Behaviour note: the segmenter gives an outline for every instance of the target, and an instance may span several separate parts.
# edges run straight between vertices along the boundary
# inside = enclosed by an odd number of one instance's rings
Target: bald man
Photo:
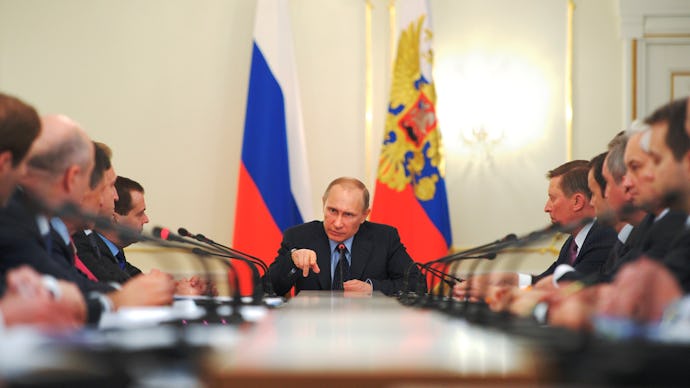
[[[50,328],[51,330],[77,327],[84,323],[86,311],[83,298],[75,286],[66,282],[60,282],[42,277],[39,273],[26,266],[21,267],[0,275],[0,327],[24,324]],[[32,144],[40,132],[40,120],[35,109],[17,98],[0,93],[0,208],[6,206],[19,181],[25,173],[25,158]],[[4,261],[7,251],[4,245],[0,247],[0,261]],[[51,281],[53,293],[46,286],[47,280]]]
[[[69,203],[80,204],[89,188],[89,181],[94,162],[94,145],[79,124],[64,116],[45,116],[42,121],[42,132],[34,144],[28,156],[26,175],[21,180],[22,190],[18,191],[7,207],[0,212],[0,251],[6,252],[0,265],[2,272],[26,263],[39,272],[51,275],[77,284],[87,300],[89,323],[97,323],[103,311],[111,311],[126,305],[154,305],[171,303],[175,283],[166,276],[143,276],[116,291],[109,285],[92,281],[84,277],[75,267],[73,252],[62,247],[69,238],[68,230],[57,230],[55,221],[51,224],[51,217],[55,216],[54,209],[59,209]],[[58,233],[63,240],[52,238]]]

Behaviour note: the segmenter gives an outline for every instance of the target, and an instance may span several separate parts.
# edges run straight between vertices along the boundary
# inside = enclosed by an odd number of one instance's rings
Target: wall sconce
[[[543,69],[537,58],[526,58],[521,55],[510,52],[493,51],[489,52],[475,51],[459,57],[451,58],[437,66],[436,86],[439,97],[438,104],[439,122],[448,141],[447,146],[449,152],[459,154],[483,154],[490,160],[503,154],[510,155],[522,155],[546,136],[551,111],[554,101],[550,85],[554,84]]]
[[[505,132],[501,130],[487,130],[485,125],[480,125],[468,131],[461,131],[461,137],[464,144],[471,147],[480,149],[485,153],[487,157],[491,156],[493,149],[503,141],[505,137]]]

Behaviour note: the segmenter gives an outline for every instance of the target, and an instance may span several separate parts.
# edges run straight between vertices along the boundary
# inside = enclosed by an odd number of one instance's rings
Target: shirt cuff
[[[90,293],[90,298],[97,299],[101,305],[102,306],[102,310],[101,315],[105,313],[113,312],[114,311],[114,307],[112,302],[108,296],[95,292]]]
[[[561,264],[556,267],[556,268],[553,275],[552,280],[554,287],[559,288],[558,281],[567,273],[571,272],[575,272],[575,270],[572,266],[565,264]]]
[[[542,324],[546,324],[548,309],[549,308],[548,303],[544,302],[539,302],[535,307],[533,311],[533,315],[534,317],[537,321],[538,322]]]
[[[532,276],[528,274],[518,273],[518,287],[521,288],[525,288],[532,285]]]
[[[61,295],[61,290],[57,281],[56,278],[50,275],[42,275],[42,283],[45,289],[48,290],[55,300],[60,299]]]

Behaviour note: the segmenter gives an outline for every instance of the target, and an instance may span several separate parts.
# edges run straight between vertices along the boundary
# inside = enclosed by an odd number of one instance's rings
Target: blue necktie
[[[344,288],[343,282],[350,280],[350,266],[347,260],[346,254],[347,250],[346,246],[341,243],[336,249],[340,254],[339,260],[335,269],[332,285],[332,290],[343,290]]]
[[[125,253],[121,250],[120,249],[116,255],[115,255],[118,261],[118,264],[121,269],[124,270],[126,266],[126,260],[124,254]]]
[[[52,238],[50,233],[46,233],[48,234],[42,235],[42,239],[43,238],[46,248],[47,252],[50,253],[52,252]]]

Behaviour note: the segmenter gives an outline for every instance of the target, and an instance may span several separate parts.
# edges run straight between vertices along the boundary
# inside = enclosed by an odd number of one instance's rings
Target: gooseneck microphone
[[[432,267],[438,264],[443,265],[444,270],[449,264],[459,260],[484,258],[487,259],[494,259],[500,250],[496,248],[507,242],[511,242],[517,238],[516,235],[511,233],[503,238],[495,241],[462,251],[454,253],[426,263],[411,263],[405,271],[403,290],[409,290],[414,288],[408,286],[411,270],[415,266],[419,266],[423,276],[420,277],[416,286],[416,294],[402,293],[401,302],[407,304],[420,304],[425,305],[429,303],[429,295],[424,292],[429,274],[442,279],[452,276],[445,271]],[[440,293],[444,293],[447,282],[442,282],[440,287]]]
[[[237,259],[246,262],[252,269],[253,273],[257,271],[255,266],[258,265],[264,273],[263,282],[255,283],[255,295],[256,291],[257,285],[263,283],[263,292],[265,292],[268,297],[276,297],[272,284],[270,269],[264,260],[257,257],[214,241],[202,234],[193,234],[183,227],[178,228],[178,233],[182,236],[188,237],[203,243],[219,251],[223,254],[219,257],[225,257],[231,259]],[[259,281],[261,278],[259,275]]]
[[[263,298],[263,289],[261,286],[261,281],[259,272],[256,267],[256,266],[251,263],[247,263],[252,271],[254,287],[253,286],[254,291],[252,295],[252,304],[261,306]],[[203,256],[210,256],[219,258],[236,259],[233,255],[224,254],[215,252],[210,252],[197,247],[192,249],[193,253]],[[236,295],[240,297],[239,286],[237,272],[235,272],[234,267],[230,260],[220,260],[233,270],[235,274],[236,291]]]
[[[243,321],[240,311],[241,303],[241,298],[239,277],[233,265],[225,260],[221,260],[213,256],[208,252],[202,249],[204,246],[194,241],[186,239],[171,232],[168,228],[158,227],[152,228],[152,235],[156,238],[165,241],[180,243],[195,246],[190,250],[200,261],[204,269],[206,281],[208,285],[207,290],[208,304],[205,304],[208,316],[212,319],[218,318],[217,308],[212,290],[210,286],[212,282],[211,272],[204,257],[211,257],[220,261],[231,271],[235,274],[234,281],[234,290],[232,300],[232,312],[228,320],[232,323],[239,323]]]

